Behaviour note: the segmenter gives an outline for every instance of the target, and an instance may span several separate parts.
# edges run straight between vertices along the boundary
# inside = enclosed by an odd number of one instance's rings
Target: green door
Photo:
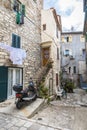
[[[4,66],[0,66],[0,101],[5,101],[3,100],[7,99],[7,86],[8,82],[7,84],[8,80],[8,68]]]

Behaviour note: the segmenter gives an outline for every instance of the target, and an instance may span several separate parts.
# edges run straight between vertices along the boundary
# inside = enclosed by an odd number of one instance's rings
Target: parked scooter
[[[33,101],[37,98],[37,91],[35,87],[34,86],[33,81],[32,83],[30,80],[29,85],[26,89],[23,90],[23,88],[22,90],[23,86],[19,84],[13,86],[13,89],[16,93],[16,100],[15,101],[17,109],[21,109],[23,105],[25,105]]]

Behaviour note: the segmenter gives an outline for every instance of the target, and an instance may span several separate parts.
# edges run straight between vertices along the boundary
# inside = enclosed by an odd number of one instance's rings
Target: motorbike
[[[25,89],[23,91],[23,86],[19,84],[17,84],[13,86],[13,90],[15,91],[15,101],[16,107],[17,109],[21,109],[23,105],[27,104],[35,100],[36,100],[37,96],[37,91],[35,87],[33,86],[31,85],[33,84],[29,84],[29,86]]]

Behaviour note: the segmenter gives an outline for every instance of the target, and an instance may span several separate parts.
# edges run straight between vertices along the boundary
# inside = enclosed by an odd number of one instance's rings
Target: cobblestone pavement
[[[84,96],[84,95],[87,96],[83,90],[78,90],[80,89],[74,91],[76,92],[72,94],[68,94],[68,95],[67,99],[56,100],[51,102],[50,105],[47,106],[34,116],[33,119],[42,124],[46,124],[53,127],[57,128],[61,130],[87,130],[87,107],[83,107],[81,106],[86,106],[87,100],[86,102],[87,98],[85,99]],[[83,103],[83,97],[85,100],[84,101]]]
[[[18,112],[16,113],[15,114],[13,110],[11,110],[12,112],[10,113],[0,112],[0,130],[87,130],[87,98],[87,94],[83,91],[77,88],[73,94],[68,94],[68,95],[67,99],[56,100],[52,101],[49,105],[42,106],[44,107],[37,113],[36,112],[35,116],[31,118],[33,119],[29,119],[20,115],[18,115]],[[6,103],[2,104],[1,103],[1,107],[6,107],[5,104]]]
[[[55,129],[52,127],[46,126],[48,125],[43,125],[39,123],[38,123],[35,121],[30,119],[18,117],[15,116],[2,113],[0,113],[0,130],[58,130],[60,129]]]

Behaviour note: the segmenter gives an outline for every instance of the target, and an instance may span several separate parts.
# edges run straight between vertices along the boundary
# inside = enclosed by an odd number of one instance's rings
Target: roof
[[[81,31],[77,31],[79,32],[62,32],[62,35],[67,34],[83,34],[83,32]]]
[[[62,31],[62,27],[61,20],[61,16],[59,15],[57,15],[56,10],[54,8],[50,8],[50,10],[52,10],[54,16],[57,26],[58,27],[60,31]]]

